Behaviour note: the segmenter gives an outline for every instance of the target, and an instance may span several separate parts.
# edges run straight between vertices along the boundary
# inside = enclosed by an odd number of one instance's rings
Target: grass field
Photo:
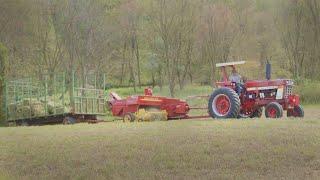
[[[174,178],[183,179],[284,179],[318,179],[320,175],[320,106],[306,106],[306,119],[287,119],[275,120],[257,119],[220,121],[214,120],[194,120],[142,123],[132,123],[110,122],[91,125],[87,124],[79,124],[66,126],[60,125],[36,127],[18,127],[0,128],[0,169],[1,179],[151,179],[170,179]]]

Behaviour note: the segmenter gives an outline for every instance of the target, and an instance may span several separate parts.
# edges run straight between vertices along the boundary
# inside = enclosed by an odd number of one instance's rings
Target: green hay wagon
[[[97,116],[106,115],[106,105],[104,88],[105,82],[105,75],[97,76],[92,74],[79,79],[76,73],[72,73],[71,77],[66,77],[65,73],[61,74],[47,75],[42,75],[38,77],[31,77],[7,81],[5,87],[5,100],[6,120],[9,125],[38,125],[47,124],[66,123],[66,124],[91,120],[96,120]]]

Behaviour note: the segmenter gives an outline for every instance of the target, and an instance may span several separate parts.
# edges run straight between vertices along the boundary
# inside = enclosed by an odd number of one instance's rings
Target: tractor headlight
[[[294,84],[295,83],[291,80],[287,80],[286,83],[288,86],[293,86]]]

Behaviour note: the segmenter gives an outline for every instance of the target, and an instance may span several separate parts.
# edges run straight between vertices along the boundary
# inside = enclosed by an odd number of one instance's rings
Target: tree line
[[[100,74],[106,74],[110,83],[119,86],[131,86],[135,88],[147,84],[163,87],[168,85],[171,96],[175,96],[175,88],[183,89],[186,84],[191,83],[213,84],[218,78],[215,63],[244,59],[254,63],[258,66],[249,67],[244,71],[260,73],[267,59],[276,67],[275,76],[286,76],[298,79],[305,79],[320,80],[320,54],[320,2],[316,0],[172,0],[29,0],[0,0],[0,41],[7,50],[7,60],[5,69],[1,75],[13,78],[29,75],[53,74],[63,71],[68,73],[70,79],[72,72],[76,71],[83,80],[91,73]]]

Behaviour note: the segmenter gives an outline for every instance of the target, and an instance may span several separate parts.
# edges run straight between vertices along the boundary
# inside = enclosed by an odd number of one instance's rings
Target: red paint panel
[[[286,81],[288,80],[250,80],[245,83],[245,87],[247,88],[254,87],[262,87],[273,86],[277,86],[286,85]]]

